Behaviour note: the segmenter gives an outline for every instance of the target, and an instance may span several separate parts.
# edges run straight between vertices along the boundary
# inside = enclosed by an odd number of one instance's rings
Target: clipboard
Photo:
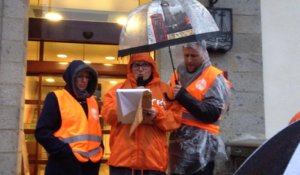
[[[140,116],[140,114],[137,115],[139,108],[151,108],[152,106],[152,94],[150,89],[117,89],[116,94],[117,100],[117,104],[118,122],[120,122],[124,124],[131,124],[135,121],[136,117],[141,117],[141,120],[143,120],[143,116]]]

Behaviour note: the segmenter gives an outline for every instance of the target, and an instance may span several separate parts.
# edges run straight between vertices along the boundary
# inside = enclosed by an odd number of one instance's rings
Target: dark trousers
[[[213,174],[215,163],[212,161],[208,163],[204,168],[204,169],[192,174],[189,175],[213,175]],[[179,174],[170,174],[173,175],[181,175]]]
[[[69,157],[65,158],[57,159],[49,158],[45,171],[45,175],[98,175],[99,173],[100,166],[100,162],[95,163],[91,162],[80,162],[74,157]]]
[[[100,162],[98,163],[88,162],[83,163],[79,164],[81,165],[82,175],[97,175],[99,174],[100,166]]]
[[[110,175],[166,175],[165,172],[156,171],[152,170],[132,170],[131,168],[123,167],[119,167],[109,166],[110,170]]]

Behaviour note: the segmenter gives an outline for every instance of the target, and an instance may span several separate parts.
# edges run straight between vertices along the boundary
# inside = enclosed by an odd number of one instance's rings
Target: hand
[[[144,108],[143,111],[143,123],[148,124],[152,124],[153,122],[152,120],[154,119],[157,113],[156,109],[154,108],[150,108],[148,109]]]
[[[173,89],[174,96],[175,98],[182,87],[179,81],[179,84],[175,85]]]

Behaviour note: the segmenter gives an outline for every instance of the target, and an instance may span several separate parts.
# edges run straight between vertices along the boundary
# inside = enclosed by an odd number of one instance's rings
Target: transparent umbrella
[[[140,6],[132,11],[129,15],[127,25],[123,27],[120,37],[119,50],[119,56],[124,56],[133,53],[151,51],[164,47],[183,43],[195,41],[198,39],[205,39],[211,36],[219,30],[212,16],[206,8],[196,0],[155,0],[150,3]]]
[[[213,18],[207,9],[200,3],[196,0],[154,0],[151,2],[138,7],[129,14],[127,24],[123,27],[120,35],[119,48],[118,54],[120,57],[140,52],[147,52],[168,46],[173,70],[175,73],[175,69],[170,46],[209,38],[218,33],[219,29]],[[176,76],[174,80],[177,80]]]

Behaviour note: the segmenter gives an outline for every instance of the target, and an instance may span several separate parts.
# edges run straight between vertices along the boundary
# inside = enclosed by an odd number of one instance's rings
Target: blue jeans
[[[110,175],[167,175],[165,174],[167,173],[158,171],[150,170],[133,170],[131,168],[123,167],[119,167],[109,166],[110,170]],[[133,171],[135,172],[133,173],[132,171]]]

